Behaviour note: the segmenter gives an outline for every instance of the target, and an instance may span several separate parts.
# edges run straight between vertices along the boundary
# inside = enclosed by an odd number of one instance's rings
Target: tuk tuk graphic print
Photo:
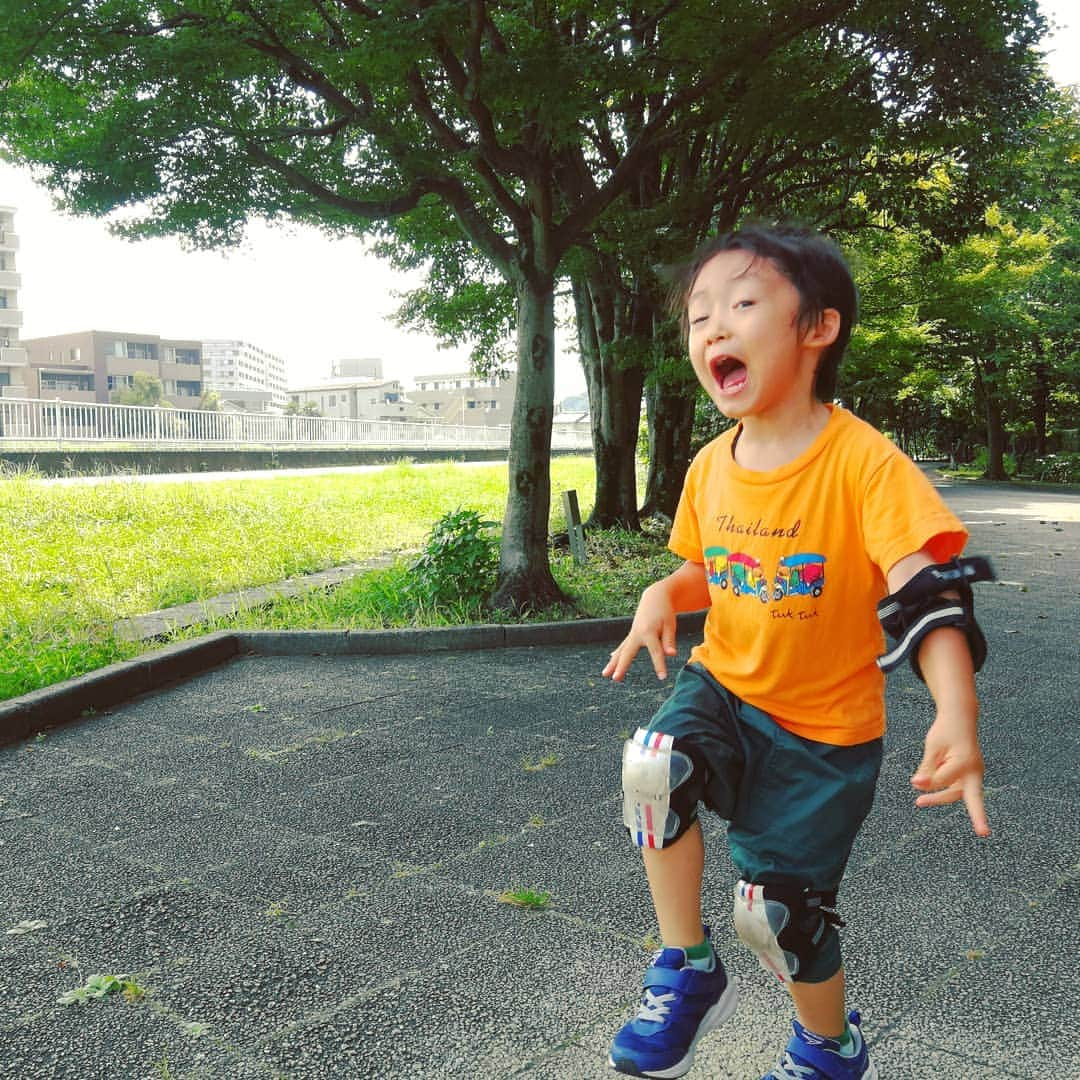
[[[729,581],[729,551],[723,547],[714,546],[704,550],[706,575],[709,583],[718,586],[722,589],[726,589]]]
[[[809,595],[815,598],[820,596],[824,587],[824,564],[826,560],[824,555],[812,553],[801,553],[781,558],[774,582],[773,593],[773,601],[780,601],[786,597]]]
[[[769,595],[764,573],[758,560],[743,553],[733,553],[728,556],[728,560],[733,596],[749,595],[758,597],[762,603],[768,603]]]

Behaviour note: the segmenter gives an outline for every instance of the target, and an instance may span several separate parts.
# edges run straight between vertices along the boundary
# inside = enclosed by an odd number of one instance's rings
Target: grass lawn
[[[290,628],[391,626],[489,619],[480,609],[416,610],[400,603],[408,565],[438,517],[460,506],[500,521],[506,500],[506,465],[460,468],[450,465],[419,468],[403,462],[379,473],[160,484],[118,482],[86,487],[52,487],[20,474],[0,477],[0,701],[142,652],[145,647],[117,641],[111,628],[118,619],[387,553],[402,556],[395,568],[365,576],[329,593],[318,592],[204,627],[199,631],[236,625]],[[574,610],[531,613],[533,619],[631,613],[640,588],[675,565],[658,540],[621,533],[590,537],[590,562],[578,569],[567,555],[552,554],[555,578],[577,601]],[[575,488],[584,514],[591,505],[595,488],[591,457],[554,458],[551,531],[563,530],[560,491]]]

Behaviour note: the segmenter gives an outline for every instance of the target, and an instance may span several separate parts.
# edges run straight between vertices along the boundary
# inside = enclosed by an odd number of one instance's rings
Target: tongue
[[[747,372],[745,367],[741,364],[734,367],[722,375],[720,382],[720,388],[725,391],[732,392],[736,391],[744,385],[747,379]]]

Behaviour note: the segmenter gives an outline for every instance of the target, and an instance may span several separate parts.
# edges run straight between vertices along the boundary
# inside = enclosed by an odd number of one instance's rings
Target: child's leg
[[[701,895],[704,860],[704,845],[700,823],[696,820],[675,843],[659,848],[642,848],[644,862],[663,944],[669,947],[687,948],[699,944],[703,939]]]
[[[844,1004],[845,985],[843,967],[837,973],[825,981],[817,983],[795,982],[788,984],[800,1023],[811,1032],[827,1037],[839,1039],[846,1030],[846,1014]]]

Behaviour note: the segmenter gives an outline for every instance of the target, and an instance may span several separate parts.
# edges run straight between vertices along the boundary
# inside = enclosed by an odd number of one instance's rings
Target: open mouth
[[[710,361],[710,370],[720,390],[727,393],[735,393],[744,386],[747,380],[747,370],[743,361],[731,356],[719,356]]]

